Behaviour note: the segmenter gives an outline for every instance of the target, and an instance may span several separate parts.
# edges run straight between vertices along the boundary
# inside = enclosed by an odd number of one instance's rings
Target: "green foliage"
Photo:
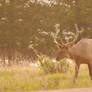
[[[42,55],[38,57],[38,63],[42,69],[43,69],[45,73],[64,73],[68,71],[69,66],[69,62],[65,61],[64,59],[59,61],[51,60],[50,58],[43,55]]]
[[[92,87],[92,81],[89,80],[89,74],[87,66],[83,65],[80,69],[79,75],[77,81],[77,83],[75,85],[73,84],[72,83],[74,75],[74,66],[70,67],[69,72],[65,74],[66,73],[61,74],[63,73],[48,74],[44,74],[42,70],[37,67],[33,66],[35,67],[30,66],[32,67],[23,67],[19,66],[9,67],[3,67],[1,68],[0,66],[0,76],[1,74],[0,83],[0,91],[3,92],[28,92],[32,91],[30,92],[37,90],[41,90],[58,89],[79,88],[85,88],[83,87],[87,88]]]

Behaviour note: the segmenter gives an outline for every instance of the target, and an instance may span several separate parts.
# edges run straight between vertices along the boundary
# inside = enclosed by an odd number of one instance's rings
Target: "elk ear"
[[[59,45],[59,48],[65,48],[67,46],[63,45]]]
[[[68,43],[67,48],[72,47],[73,47],[74,43],[73,44],[69,44]]]

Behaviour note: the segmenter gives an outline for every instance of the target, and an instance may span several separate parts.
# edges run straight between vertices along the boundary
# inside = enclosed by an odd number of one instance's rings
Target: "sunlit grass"
[[[43,90],[47,89],[45,90],[54,89],[64,89],[73,88],[77,88],[92,87],[92,84],[89,78],[89,76],[88,67],[85,65],[81,66],[79,73],[78,80],[77,78],[77,83],[74,85],[72,81],[73,80],[74,72],[74,65],[71,65],[69,70],[68,72],[64,74],[64,73],[49,74],[45,74],[42,70],[39,69],[41,68],[31,66],[25,67],[21,66],[5,67],[1,67],[0,70],[0,92],[28,92],[34,90]]]

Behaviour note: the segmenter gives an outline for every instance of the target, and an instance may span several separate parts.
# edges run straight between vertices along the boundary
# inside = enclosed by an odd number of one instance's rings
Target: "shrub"
[[[64,59],[63,59],[59,61],[52,60],[48,57],[44,55],[42,55],[38,57],[38,65],[43,69],[45,73],[63,73],[67,72],[69,66],[69,62],[68,62]]]

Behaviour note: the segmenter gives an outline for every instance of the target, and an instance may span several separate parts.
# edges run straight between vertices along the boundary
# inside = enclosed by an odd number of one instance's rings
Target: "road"
[[[75,89],[71,89],[61,90],[55,90],[43,91],[45,90],[39,91],[31,91],[34,92],[92,92],[92,88],[73,88]]]

